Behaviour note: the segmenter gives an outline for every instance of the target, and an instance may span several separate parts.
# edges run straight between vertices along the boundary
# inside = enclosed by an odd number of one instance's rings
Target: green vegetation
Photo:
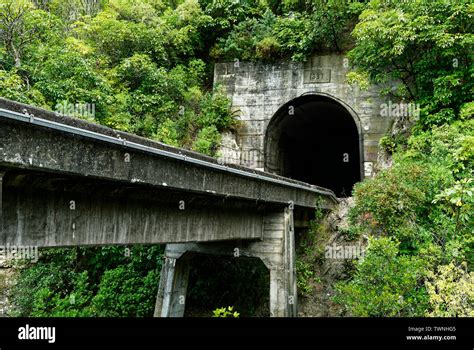
[[[429,296],[430,308],[429,316],[440,317],[454,317],[458,316],[467,317],[474,317],[474,311],[471,307],[474,303],[474,291],[472,287],[474,283],[474,272],[468,272],[464,263],[458,267],[452,262],[447,265],[439,266],[437,273],[429,273],[426,285],[427,291]],[[465,306],[470,304],[471,308]]]
[[[221,91],[212,92],[207,89],[209,66],[202,60],[206,58],[206,34],[213,21],[196,0],[187,0],[172,8],[173,3],[143,0],[131,1],[115,0],[105,1],[96,9],[85,8],[86,2],[68,1],[51,1],[38,6],[29,1],[1,0],[0,35],[0,96],[56,110],[58,105],[65,103],[86,103],[95,105],[94,121],[117,129],[130,132],[174,145],[179,145],[213,155],[219,140],[217,133],[233,127],[233,120],[229,102]]]
[[[443,1],[413,2],[388,5],[382,1],[371,1],[362,13],[353,33],[357,44],[349,54],[360,73],[379,83],[393,78],[400,82],[398,89],[389,93],[421,106],[421,115],[413,127],[411,136],[393,135],[381,139],[381,144],[387,152],[394,153],[394,166],[377,174],[375,178],[359,184],[354,189],[356,204],[350,214],[352,232],[370,234],[371,238],[366,257],[358,262],[352,280],[338,284],[339,293],[335,299],[344,305],[348,313],[358,316],[467,316],[473,313],[473,288],[472,272],[473,262],[473,220],[474,188],[473,184],[474,130],[472,103],[473,82],[472,75],[472,26],[473,4],[466,1],[450,2]]]
[[[283,0],[104,0],[91,7],[78,0],[31,1],[27,0],[0,0],[0,96],[54,110],[69,104],[93,104],[95,113],[75,113],[77,117],[174,145],[215,156],[221,132],[237,128],[226,93],[219,87],[211,88],[213,62],[247,60],[268,62],[278,59],[303,61],[316,52],[342,52],[348,55],[351,70],[347,81],[366,89],[373,82],[389,85],[395,81],[399,86],[384,91],[391,99],[420,106],[420,115],[406,118],[403,132],[382,137],[379,145],[393,156],[394,166],[355,186],[354,193],[356,203],[350,214],[350,227],[345,233],[347,240],[368,234],[370,244],[365,258],[358,261],[348,280],[337,285],[336,301],[344,306],[346,313],[357,316],[472,316],[473,291],[473,165],[474,151],[472,33],[474,5],[468,0],[399,1]],[[161,247],[131,247],[127,257],[124,247],[58,249],[42,251],[40,262],[22,269],[13,296],[17,316],[148,316],[152,314],[161,264]],[[216,280],[216,272],[202,259],[203,269],[208,269],[208,282],[195,280],[188,297],[198,307],[207,307],[208,314],[219,305],[234,305],[245,317],[257,311],[247,306],[256,300],[264,304],[266,274],[260,268],[252,274],[252,298],[247,285],[237,284],[232,288],[240,293],[238,300],[225,297],[216,305],[210,305],[210,295],[222,292],[222,284],[249,277],[250,266],[221,263],[213,267],[232,271]],[[315,265],[324,259],[322,242],[314,226],[302,247],[304,256],[297,262],[299,293],[310,294]],[[219,316],[233,310],[220,310]]]
[[[277,58],[285,58],[297,61],[301,61],[307,58],[315,51],[335,51],[340,52],[348,46],[348,35],[364,5],[360,2],[309,0],[305,1],[290,1],[276,2],[266,6],[260,5],[254,16],[250,10],[246,17],[237,23],[229,34],[220,38],[211,50],[211,56],[218,59],[231,60],[237,59],[246,60],[273,60]]]
[[[388,237],[382,237],[370,241],[369,246],[363,261],[359,264],[356,272],[349,283],[344,283],[339,286],[340,295],[336,297],[337,301],[344,303],[353,315],[362,316],[384,317],[397,316],[421,316],[427,306],[427,294],[421,283],[424,271],[424,261],[418,257],[400,254],[399,245],[396,241]]]
[[[235,312],[232,306],[227,306],[229,307],[218,308],[213,311],[213,316],[211,317],[224,318],[230,317],[234,318],[238,318],[240,314],[236,311]]]
[[[299,241],[297,242],[296,261],[295,265],[296,269],[297,287],[298,295],[303,297],[310,298],[314,290],[314,284],[321,283],[321,278],[318,276],[319,268],[325,260],[325,247],[324,245],[329,235],[329,231],[323,220],[325,214],[316,202],[317,209],[315,211],[313,220],[310,221],[310,225],[307,231],[299,235]]]
[[[457,121],[449,125],[435,126],[428,132],[421,132],[410,137],[406,149],[395,154],[393,167],[380,173],[373,179],[358,184],[354,191],[356,205],[350,213],[353,231],[373,235],[368,254],[359,264],[353,281],[341,284],[342,299],[351,314],[369,316],[386,315],[389,304],[393,315],[410,316],[441,315],[431,308],[438,304],[433,293],[426,295],[428,279],[434,280],[434,286],[442,281],[436,281],[437,271],[447,265],[454,269],[466,264],[466,268],[471,272],[473,264],[473,223],[474,187],[472,181],[472,172],[474,148],[466,149],[465,144],[474,134],[474,119],[466,121]],[[383,278],[376,283],[371,280],[378,270],[372,260],[376,253],[388,262],[393,261],[393,271],[386,271]],[[361,293],[365,295],[373,287],[387,289],[403,298],[404,302],[400,304],[393,295],[377,302],[375,298],[361,299]],[[465,315],[472,311],[472,303],[465,299],[456,306],[459,315]],[[412,267],[418,264],[417,281],[404,280],[408,270],[413,277]],[[394,285],[410,288],[402,291],[393,288]],[[375,288],[374,295],[381,295],[382,291]],[[390,269],[391,263],[384,264],[384,269]],[[397,254],[387,250],[391,245]],[[421,296],[426,297],[426,303],[422,304]],[[450,314],[450,309],[445,309],[446,314]]]
[[[297,260],[296,263],[297,285],[298,293],[303,296],[309,296],[313,290],[313,288],[310,283],[310,279],[314,276],[313,266],[312,265],[301,260]]]
[[[138,245],[131,247],[77,248],[69,249],[43,249],[40,261],[23,270],[12,292],[15,306],[14,316],[35,316],[76,317],[80,316],[127,317],[133,316],[140,317],[152,317],[156,298],[158,277],[161,270],[163,249],[159,246],[147,247]]]

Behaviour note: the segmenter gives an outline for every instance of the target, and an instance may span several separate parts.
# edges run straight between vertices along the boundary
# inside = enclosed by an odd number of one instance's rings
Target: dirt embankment
[[[302,232],[299,238],[297,251],[299,292],[299,317],[327,317],[346,316],[342,307],[333,301],[335,293],[335,284],[340,281],[347,280],[354,269],[354,265],[365,249],[367,242],[366,237],[359,237],[353,240],[348,232],[348,218],[349,210],[353,205],[353,199],[349,197],[342,200],[336,208],[323,216],[316,222],[312,224],[308,231]],[[309,277],[303,279],[302,274]]]

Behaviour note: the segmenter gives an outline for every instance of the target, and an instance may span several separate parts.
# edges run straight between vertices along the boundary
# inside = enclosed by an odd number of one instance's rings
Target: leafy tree
[[[422,1],[392,2],[373,0],[368,3],[352,33],[356,41],[356,46],[348,53],[354,65],[367,73],[376,82],[399,81],[400,85],[397,91],[392,91],[396,96],[419,102],[422,106],[421,124],[425,127],[454,121],[458,115],[461,105],[472,98],[472,29],[472,18],[473,4],[469,1],[451,1],[437,0],[429,2]]]
[[[27,19],[28,15],[32,13],[33,5],[31,2],[24,0],[20,1],[8,0],[2,0],[0,3],[0,37],[5,47],[14,59],[14,66],[18,69],[21,65],[21,57],[24,49],[28,42],[34,38],[33,35],[37,28],[28,28],[28,23]]]
[[[29,90],[27,84],[17,72],[16,70],[5,71],[0,69],[0,95],[6,98],[20,102],[24,103],[35,104],[43,107],[47,107],[45,97],[35,88],[30,88]]]
[[[288,58],[298,61],[306,60],[314,52],[327,50],[342,51],[349,46],[348,34],[358,15],[364,7],[363,3],[355,2],[348,2],[337,0],[327,1],[287,1],[277,6],[269,3],[269,8],[261,12],[262,16],[249,16],[234,25],[228,35],[219,38],[216,45],[211,51],[211,55],[215,58],[231,60],[237,59],[248,60],[274,60],[278,58]]]

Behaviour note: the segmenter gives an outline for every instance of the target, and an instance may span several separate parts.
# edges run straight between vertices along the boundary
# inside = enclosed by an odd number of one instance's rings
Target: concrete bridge
[[[304,225],[316,205],[328,209],[338,201],[333,192],[324,188],[241,166],[221,164],[214,159],[192,152],[168,146],[132,135],[80,120],[57,115],[52,112],[0,98],[0,244],[47,247],[147,244],[166,244],[166,258],[161,276],[155,312],[155,316],[182,316],[184,312],[190,253],[197,252],[212,254],[227,254],[260,258],[270,271],[270,315],[275,316],[297,316],[294,229]]]
[[[215,64],[214,82],[224,87],[242,125],[238,130],[224,135],[218,160],[83,121],[62,116],[40,109],[0,99],[0,221],[2,232],[0,244],[31,245],[42,247],[149,243],[166,245],[166,259],[161,276],[155,312],[155,316],[182,316],[184,312],[190,255],[196,253],[259,257],[270,271],[270,315],[275,316],[297,316],[294,231],[305,226],[316,205],[328,209],[342,196],[349,195],[355,183],[370,175],[377,166],[378,141],[390,128],[395,118],[380,113],[385,101],[380,98],[381,87],[372,86],[363,91],[346,83],[349,61],[342,55],[314,56],[306,63],[284,62],[273,64],[234,62]]]

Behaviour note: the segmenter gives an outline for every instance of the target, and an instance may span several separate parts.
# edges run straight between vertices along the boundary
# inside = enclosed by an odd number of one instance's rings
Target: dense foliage
[[[66,316],[71,317],[84,316],[125,317],[136,316],[141,317],[153,315],[163,251],[161,247],[132,246],[134,247],[116,247],[57,249],[44,250],[39,262],[23,270],[21,275],[12,293],[14,298],[15,308],[13,315],[24,316],[54,316],[59,317]]]
[[[273,60],[277,58],[289,58],[296,61],[304,60],[315,51],[335,51],[340,52],[349,46],[348,34],[363,6],[362,2],[336,1],[321,1],[299,2],[287,1],[267,7],[262,7],[258,16],[249,16],[237,23],[228,36],[220,38],[210,52],[212,57],[230,60],[238,59],[247,60]]]
[[[344,305],[350,314],[362,316],[472,316],[474,300],[472,276],[474,239],[474,181],[473,177],[474,143],[472,39],[472,20],[474,7],[470,1],[439,1],[428,2],[402,2],[390,5],[382,1],[371,1],[362,13],[353,33],[356,39],[356,46],[349,54],[358,70],[355,75],[359,79],[367,77],[376,82],[384,82],[391,79],[399,82],[399,89],[389,92],[421,107],[420,118],[414,122],[411,136],[393,134],[381,140],[384,147],[393,153],[394,166],[382,171],[373,179],[358,184],[353,192],[357,203],[351,212],[352,234],[367,234],[371,236],[367,255],[358,262],[353,280],[338,284],[339,294],[336,299]]]
[[[212,19],[195,0],[186,0],[175,7],[160,1],[131,1],[113,0],[105,2],[97,8],[87,8],[87,2],[77,1],[60,1],[42,2],[37,5],[29,1],[1,0],[0,28],[0,96],[56,110],[64,104],[94,104],[94,115],[75,115],[118,129],[159,140],[170,144],[183,146],[213,155],[220,138],[218,133],[233,126],[233,120],[230,110],[230,104],[221,91],[209,91],[206,87],[210,67],[204,63],[206,34],[212,24]]]

